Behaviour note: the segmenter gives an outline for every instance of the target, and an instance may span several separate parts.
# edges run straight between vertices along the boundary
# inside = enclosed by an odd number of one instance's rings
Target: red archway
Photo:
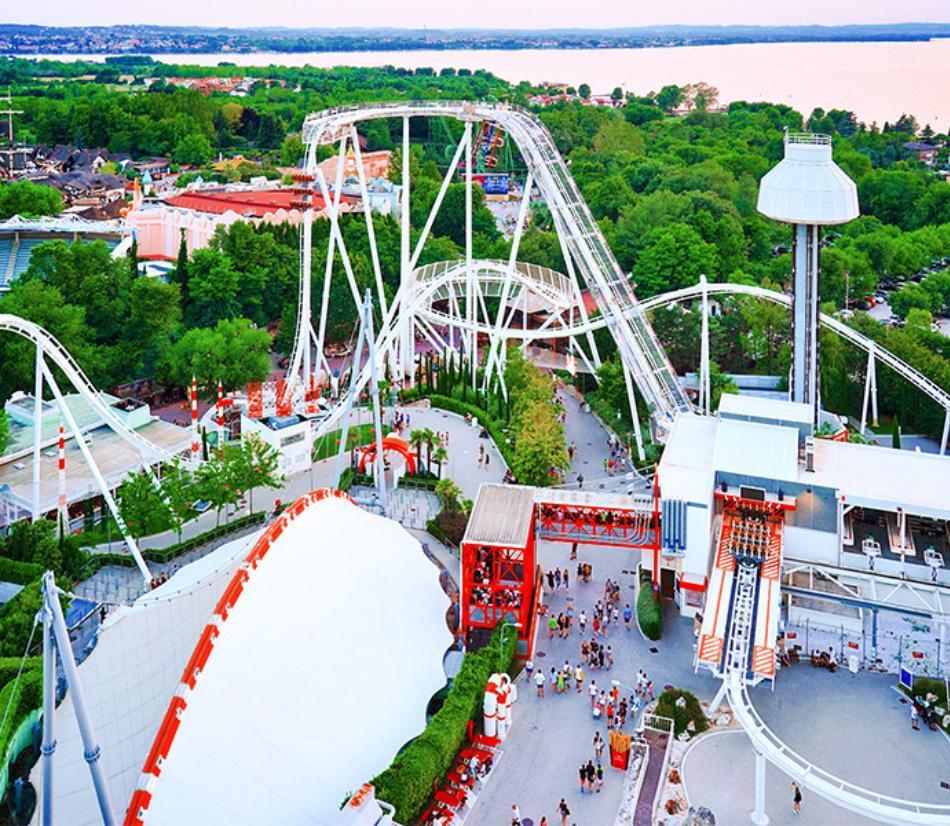
[[[416,459],[409,443],[395,435],[391,434],[383,437],[382,444],[384,451],[395,451],[404,457],[408,475],[414,475],[416,471]],[[371,444],[360,447],[360,459],[358,468],[360,473],[364,473],[367,461],[372,462],[376,459],[377,444],[374,440]]]

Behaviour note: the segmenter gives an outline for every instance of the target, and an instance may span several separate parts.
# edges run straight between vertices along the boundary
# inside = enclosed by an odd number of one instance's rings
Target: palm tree
[[[447,461],[449,457],[445,446],[440,442],[433,452],[431,457],[432,461],[436,463],[438,468],[438,478],[441,479],[441,471],[443,463]]]
[[[439,480],[435,488],[435,492],[439,498],[443,509],[447,511],[457,511],[461,509],[462,505],[462,492],[458,485],[452,480],[448,478],[444,478]]]
[[[431,456],[434,443],[437,439],[436,433],[430,428],[424,428],[422,432],[423,437],[426,447],[426,471],[429,471],[431,462]]]
[[[426,430],[414,429],[409,432],[409,442],[415,449],[417,460],[417,473],[420,471],[422,463],[422,445],[427,441]]]

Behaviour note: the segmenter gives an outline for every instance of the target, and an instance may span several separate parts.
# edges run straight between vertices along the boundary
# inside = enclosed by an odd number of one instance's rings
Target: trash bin
[[[851,654],[848,658],[848,667],[850,672],[854,674],[858,673],[859,669],[860,662],[858,656],[855,654]]]

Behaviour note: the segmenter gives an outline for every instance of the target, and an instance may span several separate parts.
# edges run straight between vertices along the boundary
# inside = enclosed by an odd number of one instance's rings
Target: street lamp
[[[522,629],[522,624],[519,622],[504,622],[499,635],[499,653],[498,651],[499,661],[498,670],[502,670],[502,662],[505,640],[505,631],[511,628],[515,629],[516,631]]]

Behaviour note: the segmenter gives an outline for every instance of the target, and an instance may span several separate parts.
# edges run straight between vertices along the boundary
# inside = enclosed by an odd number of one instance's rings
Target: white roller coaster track
[[[56,365],[79,394],[95,411],[106,425],[137,451],[145,462],[170,461],[173,457],[168,451],[146,439],[124,424],[103,401],[99,393],[67,350],[56,338],[39,325],[14,315],[0,313],[0,332],[9,332],[29,340],[42,350],[43,355]]]
[[[692,406],[637,301],[627,275],[621,270],[575,184],[549,133],[538,118],[527,110],[503,104],[455,102],[446,101],[397,104],[372,104],[325,110],[308,116],[303,126],[302,137],[307,148],[308,172],[315,172],[316,146],[336,141],[351,133],[356,123],[385,118],[448,117],[468,122],[490,120],[500,125],[518,145],[532,176],[551,211],[557,230],[596,302],[605,322],[617,342],[623,361],[655,416],[669,424],[677,414],[692,411]],[[389,311],[404,298],[398,294]],[[408,307],[397,307],[397,312],[404,316]],[[386,326],[393,324],[394,316],[391,311]],[[292,364],[297,365],[300,356],[296,354]]]
[[[832,316],[823,313],[819,315],[821,324],[867,352],[873,351],[875,357],[930,397],[946,411],[950,411],[950,394],[926,376],[867,336]],[[418,287],[411,309],[440,324],[449,323],[449,316],[433,308],[432,304],[439,291],[458,287],[465,275],[457,268],[449,268],[437,279],[431,279]],[[510,328],[505,335],[518,340],[548,339],[578,337],[606,326],[605,318],[598,316],[586,322],[578,320],[573,324],[549,328],[540,333],[537,329]],[[710,282],[705,286],[708,294],[746,295],[790,307],[793,299],[787,294],[752,285]],[[703,291],[702,284],[692,286],[654,296],[639,302],[639,309],[645,312],[672,303],[700,297]],[[462,329],[474,329],[480,334],[487,335],[491,330],[487,324],[481,323],[472,324],[464,319],[453,317],[451,322]],[[486,273],[486,283],[498,280],[496,274]],[[527,281],[520,273],[516,278]]]
[[[749,698],[741,670],[732,670],[725,675],[726,692],[733,711],[749,737],[754,749],[774,765],[805,788],[837,805],[876,821],[901,826],[950,826],[950,806],[908,800],[880,794],[844,780],[812,764],[790,748],[772,732],[756,711]]]

